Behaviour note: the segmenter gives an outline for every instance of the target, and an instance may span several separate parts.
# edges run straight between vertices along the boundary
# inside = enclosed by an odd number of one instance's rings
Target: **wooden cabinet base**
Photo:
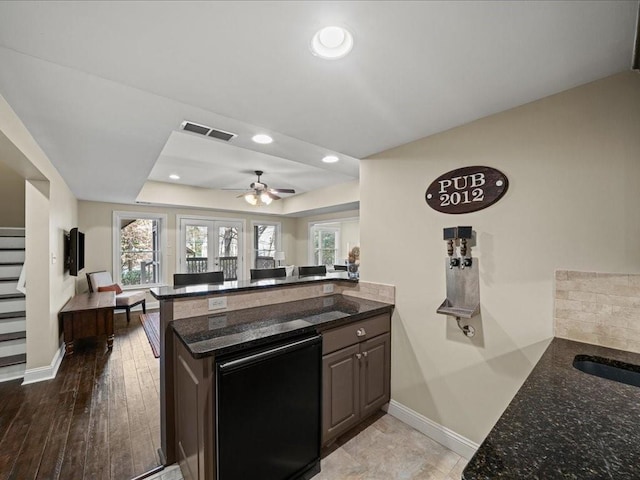
[[[324,446],[331,444],[340,435],[351,429],[376,412],[390,400],[390,315],[381,315],[372,318],[323,332],[323,411],[322,442]]]
[[[105,335],[107,336],[107,347],[112,350],[114,338],[114,320],[115,296],[114,292],[99,292],[78,295],[71,298],[59,313],[64,334],[65,350],[66,355],[73,355],[75,339]]]

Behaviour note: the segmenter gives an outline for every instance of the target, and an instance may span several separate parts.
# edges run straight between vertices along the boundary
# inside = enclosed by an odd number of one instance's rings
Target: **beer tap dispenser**
[[[443,236],[447,243],[447,251],[448,257],[446,261],[446,291],[447,297],[437,309],[437,313],[455,317],[458,326],[466,336],[471,337],[475,334],[474,326],[462,324],[461,319],[469,319],[478,314],[480,309],[479,288],[479,274],[478,263],[474,262],[470,251],[472,236],[472,227],[467,226],[444,228]],[[456,245],[459,241],[460,256],[456,255]]]
[[[471,254],[467,255],[468,249],[467,241],[472,239],[472,227],[468,227],[458,226],[457,229],[457,235],[460,240],[460,249],[461,261],[460,266],[463,270],[466,267],[472,267],[472,259]]]
[[[454,256],[455,250],[455,244],[458,235],[456,227],[450,227],[444,229],[443,233],[443,237],[447,242],[447,253],[449,257],[449,268],[452,269],[460,266],[460,259]]]

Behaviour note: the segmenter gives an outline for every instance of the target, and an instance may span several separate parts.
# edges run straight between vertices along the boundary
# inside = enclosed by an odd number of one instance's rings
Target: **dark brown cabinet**
[[[214,479],[214,440],[213,405],[214,387],[212,363],[211,359],[194,359],[180,341],[174,337],[175,359],[175,371],[176,387],[175,392],[177,461],[181,468],[182,474],[185,480]]]
[[[390,400],[390,315],[382,315],[323,332],[323,445],[329,444],[337,437],[362,421],[368,416],[374,413]]]
[[[114,336],[114,321],[115,293],[111,292],[101,292],[80,294],[71,298],[59,312],[59,316],[62,326],[65,345],[65,354],[70,355],[74,353],[74,340],[83,338],[103,335],[107,335],[107,345],[110,350],[113,346]]]
[[[323,357],[322,368],[323,394],[322,401],[322,444],[327,444],[372,414],[390,400],[390,314],[384,314],[321,332]],[[174,396],[176,417],[175,426],[176,456],[185,480],[215,480],[217,467],[215,462],[216,442],[215,434],[216,420],[215,404],[216,392],[215,356],[195,360],[180,340],[173,336],[173,365],[175,380]],[[250,396],[250,388],[246,391]]]

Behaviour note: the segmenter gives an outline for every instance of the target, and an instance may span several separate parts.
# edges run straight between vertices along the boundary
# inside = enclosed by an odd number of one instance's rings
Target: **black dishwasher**
[[[315,334],[298,337],[264,347],[216,359],[216,480],[288,480],[310,478],[320,471],[321,413],[321,379],[322,357],[321,336]]]

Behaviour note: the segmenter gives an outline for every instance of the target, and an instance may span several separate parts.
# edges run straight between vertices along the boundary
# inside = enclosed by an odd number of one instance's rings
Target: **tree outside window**
[[[312,231],[314,265],[322,265],[331,266],[335,264],[338,253],[339,237],[339,230],[331,228],[314,227]]]
[[[276,265],[274,259],[275,253],[278,249],[279,239],[279,224],[254,224],[253,228],[254,232],[254,243],[253,247],[254,253],[254,268],[272,268]]]
[[[122,285],[143,285],[159,283],[160,275],[160,248],[159,244],[160,230],[160,220],[148,218],[121,218],[119,220],[119,256],[120,260],[119,265],[120,269],[119,276]]]

